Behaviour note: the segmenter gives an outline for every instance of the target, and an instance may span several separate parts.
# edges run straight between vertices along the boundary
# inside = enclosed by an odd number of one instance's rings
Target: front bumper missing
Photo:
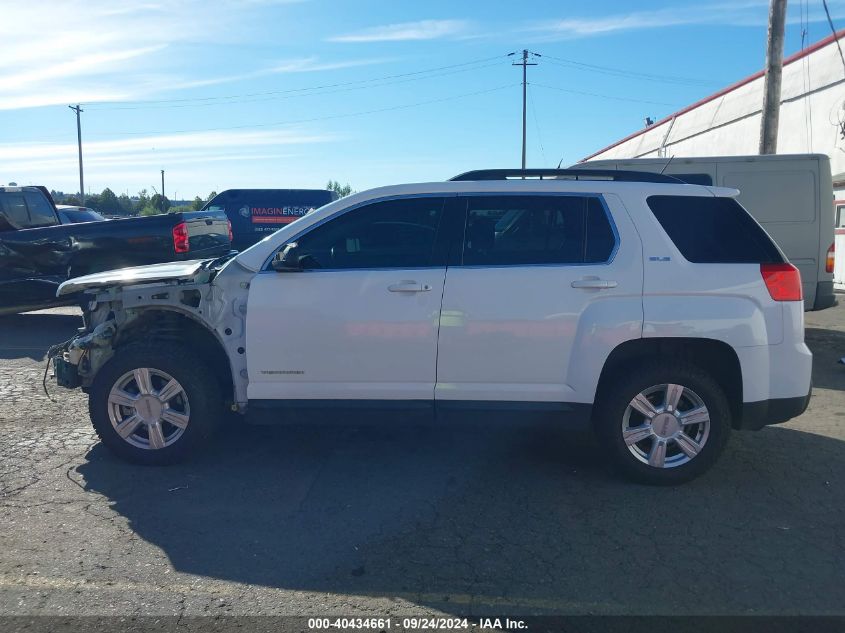
[[[73,364],[66,360],[61,356],[57,356],[53,360],[56,381],[59,386],[70,389],[76,389],[82,385],[78,370],[78,366]]]
[[[55,378],[58,385],[65,388],[72,389],[86,386],[90,381],[92,375],[113,353],[111,345],[116,332],[116,327],[113,321],[108,321],[94,328],[90,333],[78,336],[62,344],[55,346],[48,351],[48,357],[53,362]]]

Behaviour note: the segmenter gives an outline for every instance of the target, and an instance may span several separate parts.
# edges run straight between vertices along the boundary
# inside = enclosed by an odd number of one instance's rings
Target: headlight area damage
[[[49,350],[48,362],[53,362],[57,384],[70,389],[81,387],[86,393],[100,368],[112,357],[117,349],[129,343],[172,344],[187,345],[213,370],[233,410],[245,410],[248,378],[245,359],[245,324],[249,283],[254,273],[233,260],[220,259],[129,268],[76,278],[65,283],[58,290],[58,296],[83,293],[84,326],[75,337]]]

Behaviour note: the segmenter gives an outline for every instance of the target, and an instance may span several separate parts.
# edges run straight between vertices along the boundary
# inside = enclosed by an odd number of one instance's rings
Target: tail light
[[[228,236],[230,243],[233,241],[233,234],[231,221],[227,219],[228,231]]]
[[[780,263],[778,264],[761,264],[760,267],[762,277],[773,300],[778,301],[800,301],[803,299],[800,273],[794,265],[787,263]]]
[[[826,258],[825,271],[828,273],[834,273],[835,248],[835,241],[827,251]]]
[[[190,249],[189,242],[188,230],[185,222],[181,222],[173,227],[172,232],[174,249],[175,253],[188,253]]]

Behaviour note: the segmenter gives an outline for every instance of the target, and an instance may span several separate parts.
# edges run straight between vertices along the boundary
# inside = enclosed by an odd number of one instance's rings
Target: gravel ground
[[[185,465],[163,468],[134,467],[118,461],[99,445],[89,425],[84,394],[51,388],[53,401],[41,390],[44,348],[69,337],[79,325],[78,312],[60,309],[0,318],[0,614],[74,615],[333,614],[343,615],[470,614],[845,614],[845,368],[834,361],[845,354],[845,306],[807,315],[807,339],[815,354],[815,393],[807,413],[794,421],[756,433],[735,433],[722,459],[710,473],[687,486],[659,489],[628,484],[613,477],[590,438],[527,429],[470,429],[270,427],[229,425],[206,452]]]

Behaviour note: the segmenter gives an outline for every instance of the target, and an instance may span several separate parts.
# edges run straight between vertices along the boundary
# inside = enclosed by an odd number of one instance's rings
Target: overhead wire
[[[830,29],[836,43],[841,61],[843,66],[843,70],[845,70],[845,56],[843,53],[841,45],[834,26],[827,2],[827,0],[822,0],[825,12]]]
[[[285,121],[208,128],[156,131],[154,134],[180,134],[202,132],[224,131],[244,129],[253,129],[271,127],[277,127],[360,116],[411,108],[489,93],[520,85],[521,81],[516,83],[510,83],[487,89],[450,96],[441,98],[362,111]],[[152,134],[151,132],[121,132],[112,131],[99,133],[103,135],[128,136]]]
[[[671,83],[698,86],[702,86],[715,85],[719,83],[711,80],[648,73],[587,63],[554,56],[546,54],[543,59],[555,65],[583,70],[597,73],[664,83]]]
[[[664,106],[675,107],[679,104],[647,100],[618,96],[571,89],[548,85],[542,83],[532,82],[531,85],[560,91],[575,94],[613,100]]]
[[[845,58],[829,9],[828,5],[826,0],[822,0],[828,24],[837,47],[840,59],[843,67],[843,71],[845,71]],[[835,144],[840,151],[844,151],[842,147],[838,147],[840,140],[845,139],[845,120],[843,120],[843,110],[845,110],[845,102],[837,106],[837,122],[835,126],[837,129],[837,135]]]
[[[531,108],[537,134],[538,142],[541,152],[544,167],[547,163],[539,122],[536,110],[535,101],[532,88],[532,84],[528,82],[527,87],[528,87],[527,94],[529,103]]]
[[[402,73],[398,73],[365,79],[306,87],[213,96],[124,101],[119,105],[114,105],[91,103],[87,105],[90,110],[105,111],[157,108],[194,107],[209,105],[246,103],[314,94],[331,94],[339,92],[385,86],[483,69],[497,65],[496,62],[507,58],[507,55],[497,55],[463,62]],[[629,78],[668,83],[677,83],[689,85],[711,85],[712,81],[675,76],[646,73],[582,62],[544,54],[544,59],[557,67],[572,68],[584,71]]]
[[[134,110],[168,108],[203,107],[213,105],[238,104],[308,96],[320,96],[349,91],[382,87],[435,78],[489,68],[508,58],[508,55],[497,55],[459,63],[359,80],[329,83],[314,86],[214,96],[128,101],[119,105],[97,104],[87,104],[88,111]],[[89,136],[104,137],[111,135],[120,136],[134,136],[265,128],[361,116],[417,107],[501,90],[515,84],[506,84],[493,88],[416,102],[354,112],[263,123],[151,132],[117,131],[92,132]],[[611,67],[585,63],[545,54],[543,60],[559,67],[645,80],[675,83],[698,84],[707,83],[705,80],[630,71]],[[586,91],[533,82],[532,86],[583,96],[618,101],[675,107],[673,103]],[[531,105],[539,139],[540,130],[535,101],[532,96]]]
[[[806,137],[807,141],[807,152],[811,154],[813,145],[812,114],[812,108],[810,103],[812,86],[810,67],[810,55],[805,55],[802,60],[803,74],[802,78],[804,86],[805,97],[804,101]],[[799,6],[800,14],[801,44],[801,50],[804,51],[809,37],[809,0],[800,0]]]
[[[114,106],[95,108],[96,111],[140,110],[217,106],[273,101],[296,98],[327,95],[359,90],[365,90],[440,77],[483,69],[498,65],[498,61],[478,66],[423,76],[412,77],[370,85],[349,86],[340,88],[320,90],[314,89],[308,93],[297,90],[287,94],[279,94],[275,96],[265,96],[253,98],[244,98],[236,100],[196,103],[157,104],[146,106]]]
[[[152,105],[159,104],[183,103],[206,101],[214,101],[228,99],[236,99],[308,92],[359,85],[398,79],[481,64],[495,60],[505,59],[507,55],[498,55],[460,63],[402,73],[387,75],[379,77],[343,82],[339,82],[308,87],[266,91],[229,95],[198,97],[190,97],[175,99],[125,101],[121,103]],[[99,110],[110,109],[95,104],[88,104],[89,108]]]

